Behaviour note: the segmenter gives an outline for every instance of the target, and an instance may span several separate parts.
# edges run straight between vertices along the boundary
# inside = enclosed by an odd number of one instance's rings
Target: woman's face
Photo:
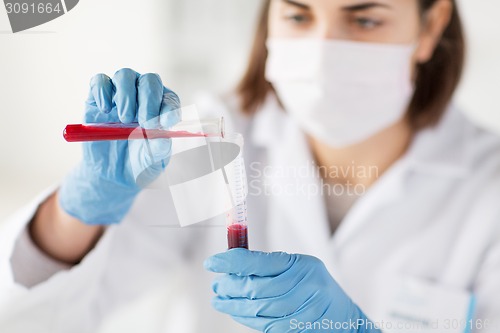
[[[317,38],[393,44],[404,44],[415,43],[418,47],[415,53],[415,62],[425,62],[430,59],[441,36],[449,21],[452,10],[451,0],[438,0],[431,10],[422,18],[418,0],[272,0],[269,18],[269,36],[277,38]]]

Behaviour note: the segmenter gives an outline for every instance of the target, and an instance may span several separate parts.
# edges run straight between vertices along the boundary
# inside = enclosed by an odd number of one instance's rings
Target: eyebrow
[[[310,7],[308,5],[291,0],[284,0],[282,1],[290,5],[292,5],[298,7],[302,9],[310,9]]]
[[[350,12],[361,11],[377,7],[385,8],[389,9],[390,7],[388,5],[376,2],[365,2],[367,3],[362,3],[354,5],[342,7],[343,10],[346,11]]]

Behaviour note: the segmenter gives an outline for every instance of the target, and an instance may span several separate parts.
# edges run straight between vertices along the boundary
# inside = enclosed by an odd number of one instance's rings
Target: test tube
[[[63,136],[67,142],[79,142],[102,141],[123,140],[169,138],[211,137],[224,137],[225,133],[223,116],[219,118],[200,120],[190,120],[182,121],[167,129],[157,128],[159,129],[142,129],[138,123],[125,124],[123,123],[103,123],[81,124],[73,124],[67,125],[63,132]]]
[[[247,193],[247,184],[246,175],[242,153],[243,143],[243,138],[239,135],[233,135],[233,137],[229,140],[237,142],[240,147],[240,152],[236,158],[231,164],[231,169],[230,186],[233,199],[233,208],[227,213],[226,217],[227,231],[228,249],[237,248],[244,248],[248,249],[248,232],[247,209],[246,197]]]

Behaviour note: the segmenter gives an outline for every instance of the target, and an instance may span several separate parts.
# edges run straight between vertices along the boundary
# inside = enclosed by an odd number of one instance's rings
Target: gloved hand
[[[83,160],[64,181],[59,191],[60,205],[69,214],[88,224],[106,225],[120,222],[131,207],[134,199],[141,189],[146,186],[159,176],[169,161],[171,150],[171,139],[155,139],[152,140],[83,142]],[[90,92],[86,105],[84,119],[85,123],[103,123],[118,122],[127,123],[138,122],[142,128],[169,127],[180,121],[180,101],[176,94],[163,86],[161,79],[157,74],[149,74],[141,75],[130,69],[122,69],[117,72],[112,79],[102,73],[93,77],[90,83]]]
[[[244,249],[234,249],[215,255],[207,259],[204,264],[209,271],[225,274],[213,282],[213,290],[217,295],[212,302],[216,310],[230,315],[239,323],[262,332],[273,333],[296,332],[345,332],[353,333],[376,332],[380,333],[332,278],[321,261],[311,256],[278,252],[273,253],[255,252]]]

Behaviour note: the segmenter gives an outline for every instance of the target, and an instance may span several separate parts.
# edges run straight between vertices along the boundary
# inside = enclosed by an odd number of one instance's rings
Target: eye
[[[365,17],[354,18],[354,23],[361,28],[366,30],[370,30],[380,26],[382,23],[381,21]]]
[[[300,14],[294,14],[296,15],[291,15],[285,16],[285,20],[289,21],[295,24],[304,24],[310,22],[311,18],[306,15]]]

